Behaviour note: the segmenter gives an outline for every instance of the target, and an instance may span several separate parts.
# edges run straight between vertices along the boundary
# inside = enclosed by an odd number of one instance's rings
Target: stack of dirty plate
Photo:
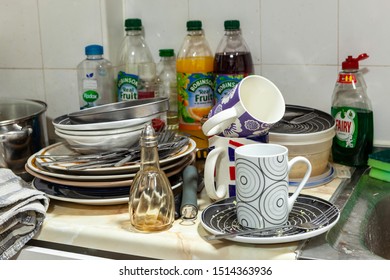
[[[80,168],[83,164],[77,158],[81,156],[87,156],[76,152],[63,143],[56,143],[40,150],[29,158],[26,164],[25,168],[28,173],[35,177],[32,184],[35,188],[44,192],[52,199],[70,202],[93,205],[107,205],[127,203],[131,184],[134,177],[140,168],[139,158],[134,161],[129,161],[119,167],[111,164],[107,166],[104,165],[92,167],[84,166]],[[183,169],[194,162],[196,144],[192,139],[188,138],[188,142],[176,152],[164,158],[160,159],[160,168],[164,170],[168,177],[175,195],[181,194],[182,179],[181,176]]]
[[[26,171],[35,177],[32,183],[35,188],[44,192],[52,199],[70,202],[94,205],[105,205],[127,203],[131,184],[133,179],[140,167],[140,160],[139,141],[141,133],[146,123],[151,123],[159,136],[166,135],[166,120],[169,103],[168,98],[152,98],[148,99],[125,101],[103,105],[82,110],[61,116],[53,120],[55,133],[65,141],[44,148],[30,156],[25,166]],[[192,139],[174,134],[174,139],[167,141],[159,141],[160,167],[167,175],[171,183],[173,191],[177,194],[181,193],[182,180],[181,175],[183,169],[194,161],[196,144]]]

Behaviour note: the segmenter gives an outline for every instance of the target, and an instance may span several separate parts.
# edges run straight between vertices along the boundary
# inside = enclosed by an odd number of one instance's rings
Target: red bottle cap
[[[348,56],[344,62],[342,62],[342,68],[343,70],[348,69],[359,69],[359,61],[365,59],[369,57],[366,53],[362,53],[364,54],[360,54],[357,58],[353,58],[352,56]]]

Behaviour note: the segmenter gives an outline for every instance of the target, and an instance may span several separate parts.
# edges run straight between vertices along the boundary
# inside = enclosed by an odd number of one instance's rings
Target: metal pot
[[[17,175],[26,180],[30,180],[31,176],[25,171],[25,164],[30,156],[48,145],[48,138],[45,113],[47,108],[46,102],[32,100],[23,100],[2,98],[0,105],[0,168],[9,168]]]

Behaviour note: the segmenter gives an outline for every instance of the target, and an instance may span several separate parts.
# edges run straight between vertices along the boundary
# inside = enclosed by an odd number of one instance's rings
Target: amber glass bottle
[[[147,124],[142,133],[140,141],[141,149],[141,159],[140,170],[136,175],[130,188],[129,209],[131,223],[137,230],[145,232],[151,232],[162,231],[170,228],[174,220],[175,208],[174,197],[170,183],[165,173],[159,168],[159,159],[157,147],[157,138],[154,130],[151,124]]]

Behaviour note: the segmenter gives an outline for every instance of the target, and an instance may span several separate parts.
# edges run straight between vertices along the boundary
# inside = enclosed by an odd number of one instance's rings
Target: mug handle
[[[306,172],[302,180],[297,188],[291,197],[288,198],[288,212],[292,212],[291,211],[296,200],[299,194],[311,175],[312,167],[310,161],[306,158],[302,156],[298,156],[291,159],[288,163],[288,171],[289,173],[293,165],[299,162],[302,162],[306,164],[307,168]]]
[[[207,136],[210,136],[219,134],[223,132],[223,130],[227,128],[230,123],[234,122],[235,118],[237,117],[238,113],[234,107],[230,108],[222,111],[209,118],[202,126],[203,133]]]
[[[209,152],[206,158],[204,170],[204,182],[206,190],[207,193],[210,198],[216,200],[223,198],[224,198],[227,192],[227,187],[222,185],[220,185],[216,187],[215,186],[214,181],[215,183],[214,173],[216,165],[216,163],[218,159],[223,152],[223,148],[215,148],[210,152]]]

